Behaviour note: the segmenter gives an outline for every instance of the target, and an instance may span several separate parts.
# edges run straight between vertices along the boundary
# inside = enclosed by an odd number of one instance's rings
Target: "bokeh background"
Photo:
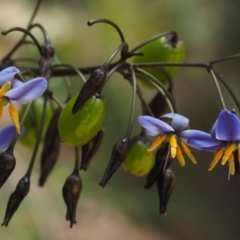
[[[128,175],[121,167],[103,190],[98,185],[110,157],[113,144],[125,134],[130,113],[131,89],[128,83],[115,73],[102,92],[107,102],[106,131],[103,143],[87,172],[82,172],[83,189],[78,206],[77,223],[71,230],[65,219],[66,208],[62,198],[62,187],[66,178],[72,171],[74,158],[72,149],[63,144],[61,150],[61,156],[44,189],[37,187],[39,162],[35,166],[30,192],[13,217],[8,227],[0,229],[0,239],[37,240],[73,240],[78,239],[85,240],[126,240],[150,240],[161,239],[200,240],[204,239],[233,240],[240,239],[239,215],[240,211],[240,179],[236,177],[227,180],[227,167],[219,165],[211,172],[206,171],[213,155],[194,151],[199,163],[194,166],[189,160],[183,169],[176,161],[172,166],[177,178],[177,185],[172,194],[168,207],[168,214],[165,218],[158,215],[158,196],[155,187],[149,190],[144,189],[145,178],[138,178]],[[43,0],[35,21],[40,23],[45,27],[56,50],[57,57],[63,62],[79,67],[103,64],[121,41],[115,30],[104,23],[90,27],[86,24],[88,20],[98,18],[107,18],[118,24],[131,48],[155,34],[175,29],[187,47],[186,62],[203,62],[238,53],[240,48],[239,15],[240,1],[211,0],[180,1],[170,0],[125,0],[117,1],[103,0],[99,1],[89,0]],[[174,95],[179,112],[189,117],[192,128],[209,131],[221,108],[213,83],[209,74],[203,69],[183,68],[174,80]],[[27,0],[1,0],[0,30],[15,26],[26,27],[36,2]],[[17,160],[16,169],[0,191],[0,215],[3,219],[8,198],[25,172],[30,158],[31,150],[18,144],[15,153]],[[216,65],[216,68],[239,97],[240,91],[239,74],[240,76],[239,58]],[[0,35],[1,57],[5,55],[22,35],[17,32],[4,37]],[[15,56],[29,55],[39,57],[36,48],[32,46],[22,48]],[[53,79],[51,85],[57,92],[60,98],[66,93],[57,79]],[[236,108],[227,93],[223,90],[228,109]],[[71,79],[77,92],[82,85],[77,78]],[[155,91],[144,91],[146,98],[150,99]],[[41,43],[42,37],[38,30],[33,31]],[[136,120],[134,132],[138,133],[139,127]],[[140,113],[139,107],[135,117]],[[1,124],[6,124],[6,118]]]

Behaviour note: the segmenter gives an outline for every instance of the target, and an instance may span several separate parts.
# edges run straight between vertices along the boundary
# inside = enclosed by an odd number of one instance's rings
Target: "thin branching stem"
[[[176,113],[177,111],[171,95],[170,94],[163,84],[156,78],[150,74],[146,71],[140,68],[136,68],[136,71],[141,73],[145,75],[149,79],[151,84],[164,96],[169,108],[171,112]]]
[[[25,39],[27,35],[25,32],[24,35],[22,37],[13,48],[3,59],[2,62],[4,62],[11,57],[16,50],[21,46]],[[37,2],[31,17],[28,23],[27,28],[29,28],[29,27],[32,23],[34,19],[35,18],[41,4],[42,0],[37,0]]]
[[[225,101],[224,100],[221,89],[219,85],[218,80],[213,69],[211,69],[209,70],[213,78],[218,94],[221,104],[223,109],[226,109]]]

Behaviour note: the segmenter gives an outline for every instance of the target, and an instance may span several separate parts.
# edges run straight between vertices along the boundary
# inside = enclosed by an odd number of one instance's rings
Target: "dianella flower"
[[[214,156],[208,170],[211,171],[220,160],[222,165],[225,165],[228,161],[229,169],[229,173],[234,176],[235,172],[235,166],[234,162],[235,160],[240,162],[240,120],[235,114],[228,110],[222,110],[219,115],[211,130],[210,134],[203,132],[195,130],[190,130],[184,134],[183,138],[185,138],[187,144],[195,148],[206,151],[214,152]],[[237,159],[233,158],[237,155]]]
[[[164,143],[169,143],[169,153],[172,158],[176,157],[179,161],[180,165],[185,166],[185,160],[182,154],[182,149],[187,155],[193,163],[197,163],[189,148],[188,147],[181,138],[182,133],[184,133],[188,127],[189,121],[187,118],[179,114],[173,113],[169,113],[162,116],[158,119],[150,116],[139,116],[138,120],[141,126],[146,129],[146,134],[153,136],[157,136],[157,137],[147,151],[147,154],[151,154],[153,152]],[[177,142],[180,141],[180,144]]]
[[[19,77],[20,71],[14,67],[10,67],[5,69],[0,72],[0,119],[2,116],[3,108],[9,104],[9,113],[16,128],[16,130],[20,135],[20,127],[18,114],[16,108],[12,104],[12,102],[16,102],[20,104],[25,104],[30,102],[41,96],[47,87],[47,83],[46,79],[42,77],[38,77],[30,80],[26,82],[24,82],[16,78],[17,74]]]

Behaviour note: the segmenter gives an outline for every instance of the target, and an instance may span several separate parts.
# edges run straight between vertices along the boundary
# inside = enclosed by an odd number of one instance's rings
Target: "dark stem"
[[[46,115],[46,111],[47,103],[48,98],[44,95],[44,100],[42,113],[40,121],[40,125],[38,131],[38,136],[34,148],[30,162],[28,169],[26,173],[26,176],[31,176],[31,174],[35,161],[37,153],[40,143],[42,136],[44,125]]]
[[[3,58],[2,62],[4,62],[11,57],[14,52],[20,47],[22,43],[25,39],[27,35],[25,32],[24,35],[22,37],[8,54]],[[28,29],[29,27],[32,23],[39,9],[40,5],[42,1],[43,0],[37,0],[37,3],[34,10],[32,15],[27,26]]]
[[[101,23],[105,23],[110,25],[116,29],[120,37],[122,43],[125,42],[124,36],[120,28],[113,22],[107,19],[94,19],[96,20],[91,20],[86,23],[90,26],[94,25],[92,24]]]
[[[9,34],[10,32],[17,31],[24,32],[27,36],[31,37],[38,49],[40,54],[41,54],[41,49],[40,45],[36,39],[33,35],[33,34],[30,33],[29,30],[23,29],[25,28],[18,27],[14,27],[12,28],[11,28],[7,30],[2,31],[2,34],[5,35]]]

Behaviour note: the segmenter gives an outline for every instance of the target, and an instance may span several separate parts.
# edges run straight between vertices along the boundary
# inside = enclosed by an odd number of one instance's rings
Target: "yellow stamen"
[[[235,169],[234,158],[232,154],[231,154],[228,159],[229,165],[230,174],[233,175],[235,174]]]
[[[181,166],[185,166],[185,160],[182,154],[182,152],[179,146],[177,146],[176,151],[177,158]]]
[[[166,138],[165,134],[164,136],[157,137],[152,144],[147,150],[147,155],[149,155],[155,151],[162,143],[165,139]]]
[[[3,96],[8,90],[11,86],[11,82],[6,82],[2,87],[0,90],[0,98],[3,97]]]
[[[177,149],[177,144],[176,135],[172,135],[170,138],[170,141],[169,141],[171,149],[171,157],[174,158],[176,157],[176,151],[177,153],[176,147]]]
[[[10,104],[9,109],[9,113],[15,126],[17,132],[18,134],[22,133],[20,131],[20,127],[18,114],[16,110],[12,104]]]
[[[215,166],[221,158],[223,154],[224,150],[223,148],[222,148],[218,150],[214,156],[214,157],[211,163],[210,164],[209,169],[208,167],[208,171],[211,171]]]
[[[224,155],[222,159],[221,164],[224,165],[225,164],[232,153],[232,152],[236,150],[236,144],[230,144],[226,149],[224,153]]]
[[[183,142],[181,142],[181,144],[185,153],[186,153],[190,160],[195,164],[197,164],[197,162],[195,158],[192,154],[188,146]]]

